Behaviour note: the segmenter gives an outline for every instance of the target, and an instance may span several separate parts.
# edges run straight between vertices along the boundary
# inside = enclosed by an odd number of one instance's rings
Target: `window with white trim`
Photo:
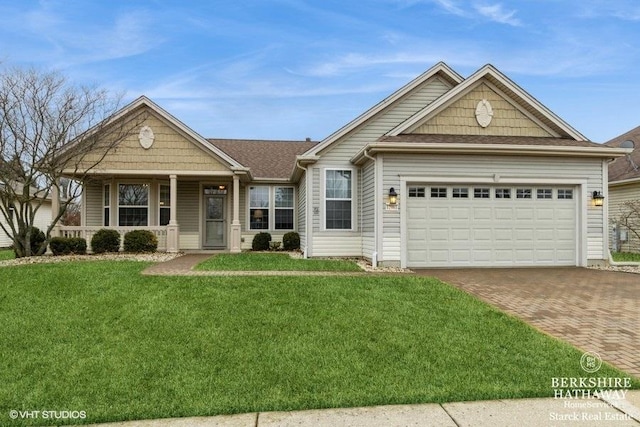
[[[519,199],[531,199],[532,197],[532,189],[528,188],[518,188],[516,191],[516,198]]]
[[[149,197],[149,184],[119,184],[118,203],[118,226],[147,226],[149,209],[148,203]]]
[[[424,198],[426,193],[425,192],[425,187],[409,187],[408,192],[408,197],[411,198]]]
[[[489,199],[490,197],[490,189],[488,188],[474,188],[474,198]]]
[[[168,225],[170,220],[171,201],[170,192],[170,185],[162,184],[159,187],[159,225],[162,226]]]
[[[267,186],[253,186],[249,188],[249,202],[250,230],[265,230],[269,229],[269,210],[270,188]]]
[[[431,187],[430,190],[430,197],[433,198],[446,198],[447,196],[447,188],[445,187]]]
[[[507,188],[496,188],[495,191],[495,198],[498,199],[510,199],[511,197],[511,189]]]
[[[558,189],[557,192],[557,198],[559,199],[563,199],[568,200],[573,199],[573,189]]]
[[[553,196],[551,195],[553,194],[552,189],[548,188],[546,189],[537,189],[537,199],[552,199]]]
[[[453,188],[452,193],[452,197],[455,198],[468,198],[469,195],[468,188]]]
[[[103,188],[103,226],[109,226],[110,224],[110,184],[105,184]]]
[[[275,222],[274,226],[276,230],[294,230],[294,187],[274,187],[274,206],[275,212],[274,216]]]
[[[325,171],[325,228],[328,230],[348,230],[352,229],[352,189],[353,179],[351,170],[331,170],[329,169]]]

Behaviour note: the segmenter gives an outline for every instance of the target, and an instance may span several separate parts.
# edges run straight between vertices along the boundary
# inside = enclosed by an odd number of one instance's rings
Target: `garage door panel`
[[[491,187],[491,199],[461,198],[407,198],[407,262],[410,267],[488,266],[576,265],[576,229],[576,201],[572,199],[536,199],[535,193],[533,199],[494,199],[494,187]],[[448,194],[452,194],[452,186],[447,186]],[[512,187],[511,194],[515,196],[516,188]],[[469,192],[473,196],[472,185]],[[554,198],[558,192],[554,189]]]

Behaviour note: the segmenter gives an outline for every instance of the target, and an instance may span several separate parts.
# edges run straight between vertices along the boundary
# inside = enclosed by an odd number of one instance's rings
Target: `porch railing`
[[[104,228],[116,230],[120,235],[120,250],[123,251],[124,236],[127,232],[135,230],[147,230],[152,232],[158,239],[158,251],[166,251],[167,235],[167,226],[141,226],[119,227],[103,227],[97,226],[93,227],[87,226],[59,226],[57,235],[61,237],[80,237],[85,239],[87,243],[87,251],[92,252],[91,243],[91,239],[96,232]]]

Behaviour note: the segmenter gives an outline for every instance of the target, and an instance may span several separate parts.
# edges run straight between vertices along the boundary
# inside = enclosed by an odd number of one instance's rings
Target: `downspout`
[[[308,258],[308,249],[310,236],[309,231],[309,226],[311,219],[308,214],[309,210],[309,199],[310,195],[308,190],[308,183],[309,177],[308,168],[304,167],[299,164],[299,160],[296,160],[295,166],[305,172],[305,185],[307,188],[305,188],[305,198],[306,196],[305,205],[305,211],[306,209],[305,216],[305,245],[303,253],[303,258],[306,259]]]
[[[377,180],[375,176],[375,171],[376,159],[368,154],[369,149],[365,149],[363,152],[363,156],[373,161],[374,173],[374,250],[371,256],[371,263],[373,268],[377,268],[378,262],[377,258],[378,254],[377,248],[378,240],[378,231],[377,227],[378,211],[379,208],[378,203],[378,192],[376,186]],[[361,222],[363,217],[361,213]],[[361,231],[362,229],[362,223],[361,225]]]

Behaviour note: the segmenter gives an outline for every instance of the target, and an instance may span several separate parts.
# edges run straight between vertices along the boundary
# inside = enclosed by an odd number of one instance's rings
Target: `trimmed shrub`
[[[93,236],[91,240],[91,245],[93,253],[117,252],[119,251],[120,243],[120,235],[117,230],[107,229],[99,229]]]
[[[31,249],[32,255],[35,255],[38,251],[41,245],[45,242],[46,238],[45,233],[37,227],[33,226],[31,229],[30,241],[31,245]],[[22,231],[21,236],[26,236],[26,229]],[[14,246],[14,255],[18,258],[18,254]]]
[[[157,250],[158,242],[157,237],[150,230],[134,230],[126,233],[124,236],[124,251],[137,253],[146,252],[154,252]]]
[[[71,251],[68,243],[68,239],[64,237],[54,237],[50,239],[49,246],[54,256],[67,255],[71,253]]]
[[[52,252],[55,256],[62,255],[77,254],[81,255],[86,253],[87,246],[85,238],[75,238],[55,237],[50,240],[49,245]]]
[[[287,232],[283,237],[283,247],[285,251],[291,251],[295,250],[300,249],[300,235],[296,232]]]
[[[67,243],[70,251],[73,254],[83,255],[86,254],[87,247],[87,243],[85,239],[80,237],[72,237],[67,239]]]
[[[262,251],[269,250],[272,237],[271,237],[270,233],[262,232],[255,235],[252,242],[252,250],[257,251]]]

